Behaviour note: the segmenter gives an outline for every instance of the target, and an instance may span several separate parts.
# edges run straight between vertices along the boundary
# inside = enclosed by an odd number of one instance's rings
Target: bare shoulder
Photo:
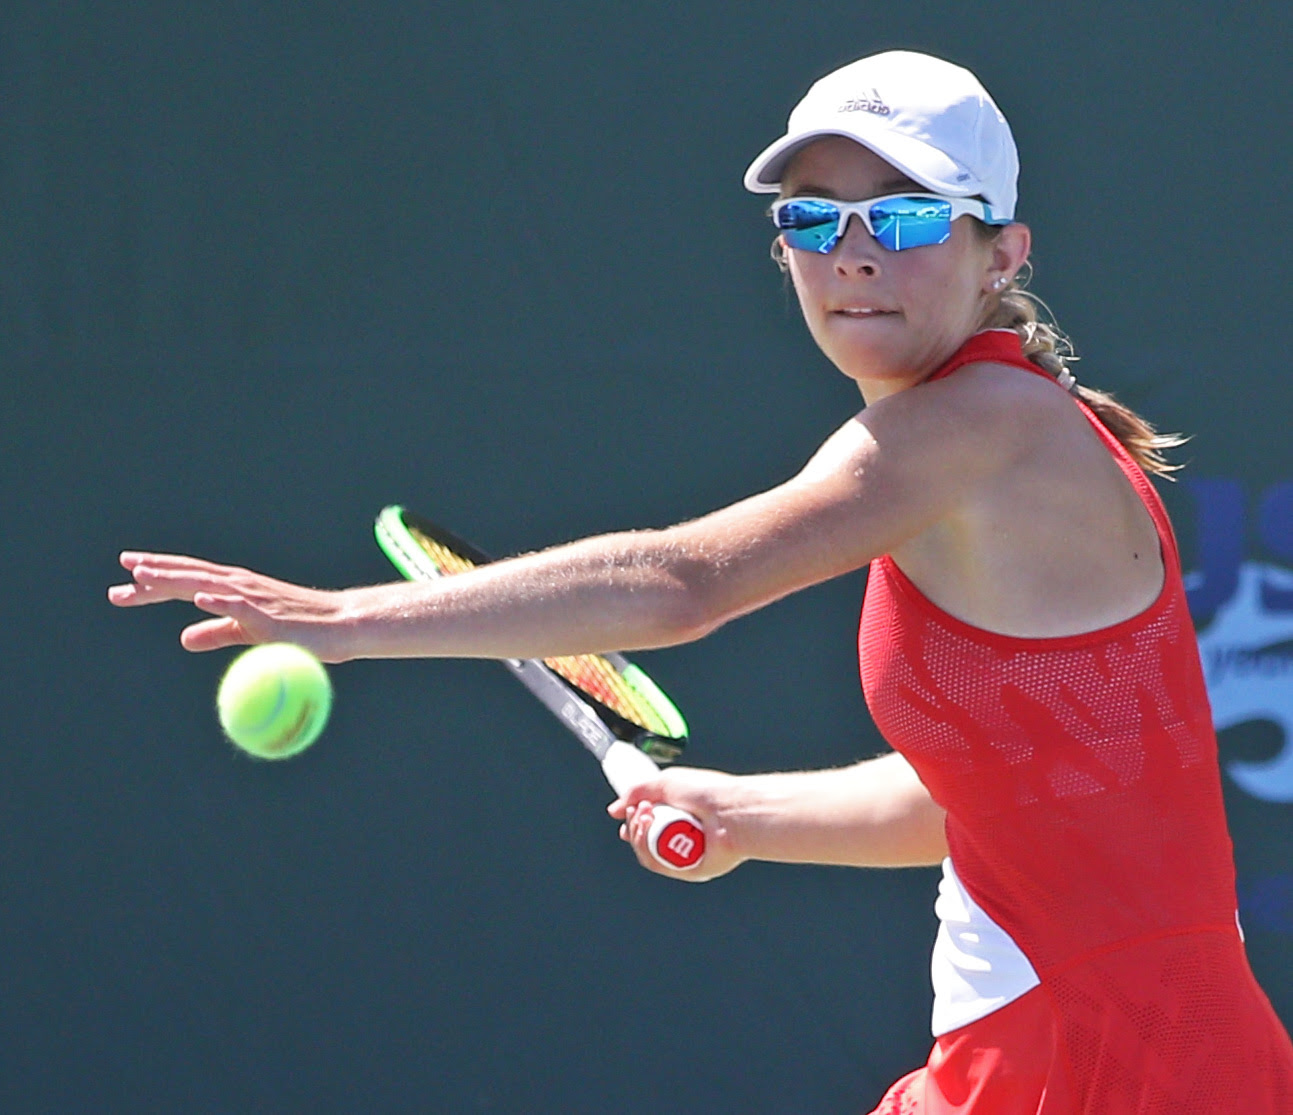
[[[936,475],[939,487],[964,494],[966,488],[1002,469],[1014,467],[1065,425],[1079,432],[1086,424],[1068,394],[1053,381],[1012,366],[987,363],[967,365],[945,379],[900,391],[865,408],[825,443],[811,466],[818,474],[852,465],[868,469],[874,477],[892,469],[923,485]]]
[[[931,410],[959,417],[962,429],[949,433],[943,445],[929,438],[937,469],[954,468],[959,474],[955,500],[941,520],[904,540],[891,552],[905,573],[940,607],[965,621],[1001,633],[1026,636],[1054,636],[1092,630],[1134,614],[1156,596],[1162,578],[1154,522],[1083,410],[1051,379],[1009,366],[982,364],[965,367],[955,375],[903,394],[925,393]],[[872,417],[882,431],[890,416],[878,413]]]
[[[945,381],[929,385],[932,389],[946,385],[946,404],[964,415],[976,428],[1008,449],[1015,465],[1031,461],[1043,466],[1049,484],[1062,483],[1065,477],[1078,484],[1085,482],[1083,474],[1092,469],[1111,482],[1122,475],[1086,413],[1076,404],[1075,399],[1050,376],[1007,365],[986,363],[968,366]],[[1062,476],[1053,474],[1058,465],[1064,468]]]
[[[851,418],[831,435],[801,471],[784,483],[666,532],[667,542],[696,565],[696,577],[714,598],[709,613],[727,619],[803,587],[857,569],[884,553],[894,555],[907,571],[930,583],[964,584],[973,572],[993,565],[993,586],[970,585],[950,598],[976,597],[963,614],[997,618],[977,603],[997,584],[1008,586],[1012,562],[993,563],[1007,550],[1023,565],[1056,547],[1075,521],[1088,525],[1103,508],[1098,494],[1109,485],[1083,485],[1079,472],[1094,473],[1100,462],[1118,472],[1072,399],[1057,384],[1017,368],[986,364],[965,367],[953,377],[897,392]]]
[[[923,410],[968,427],[972,436],[989,434],[1001,437],[1009,444],[1036,430],[1037,421],[1047,422],[1055,418],[1081,417],[1073,406],[1071,396],[1052,378],[1010,365],[984,362],[968,365],[944,379],[922,385],[884,402],[896,402],[905,395],[910,411]],[[884,420],[884,413],[877,407],[874,418]]]

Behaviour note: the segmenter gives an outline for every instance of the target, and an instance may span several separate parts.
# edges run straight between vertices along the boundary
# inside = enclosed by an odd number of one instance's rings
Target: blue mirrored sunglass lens
[[[778,208],[774,216],[775,224],[781,231],[788,246],[794,249],[828,253],[836,244],[840,213],[836,206],[818,201],[794,201]]]
[[[871,208],[870,217],[876,239],[885,249],[893,251],[944,243],[949,237],[951,230],[951,206],[947,202],[916,198],[895,198],[878,203]]]

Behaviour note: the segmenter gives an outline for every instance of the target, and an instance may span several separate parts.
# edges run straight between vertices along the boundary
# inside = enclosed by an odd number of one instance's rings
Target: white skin
[[[886,552],[937,605],[967,623],[1012,636],[1053,637],[1094,630],[1126,619],[1149,606],[1162,588],[1163,567],[1155,528],[1142,504],[1069,395],[1051,381],[1010,366],[975,363],[936,383],[923,383],[977,329],[993,305],[995,281],[1012,277],[1028,257],[1028,228],[1014,223],[989,242],[963,217],[946,243],[890,253],[854,217],[837,249],[826,255],[788,250],[788,265],[808,327],[823,352],[858,385],[868,406],[831,435],[801,471],[777,487],[673,528],[599,536],[503,562],[432,585],[402,583],[330,592],[293,585],[244,569],[176,555],[125,552],[120,559],[132,580],[108,590],[118,607],[186,599],[210,615],[183,630],[181,644],[192,652],[281,639],[301,643],[332,663],[364,657],[528,657],[665,646],[699,639],[722,624],[805,587],[858,569]],[[871,866],[935,864],[945,856],[944,813],[902,757],[892,753],[838,770],[741,776],[676,767],[637,787],[608,807],[645,868],[691,881],[713,878],[749,859]],[[851,140],[829,136],[802,149],[787,168],[782,193],[860,200],[912,187],[892,166]],[[696,814],[707,832],[707,854],[700,868],[681,874],[658,864],[645,847],[653,803],[666,802]]]

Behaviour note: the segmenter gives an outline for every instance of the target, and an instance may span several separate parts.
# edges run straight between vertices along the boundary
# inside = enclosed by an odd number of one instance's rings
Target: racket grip
[[[688,812],[665,804],[652,804],[652,824],[648,833],[648,846],[654,858],[663,865],[676,870],[685,870],[696,867],[703,859],[705,851],[705,833],[699,821]],[[602,761],[603,772],[613,789],[622,796],[635,786],[653,778],[659,773],[659,768],[647,755],[633,745],[617,740],[608,749]]]
[[[652,854],[659,862],[676,870],[687,870],[699,865],[705,855],[705,833],[697,818],[685,810],[664,804],[652,804],[652,821],[648,834],[648,845]]]

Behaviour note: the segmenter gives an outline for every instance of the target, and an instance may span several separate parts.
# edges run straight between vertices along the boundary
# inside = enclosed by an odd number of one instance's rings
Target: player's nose
[[[876,277],[881,273],[880,254],[883,250],[856,214],[850,214],[843,234],[832,253],[836,270],[842,277],[857,275]]]

